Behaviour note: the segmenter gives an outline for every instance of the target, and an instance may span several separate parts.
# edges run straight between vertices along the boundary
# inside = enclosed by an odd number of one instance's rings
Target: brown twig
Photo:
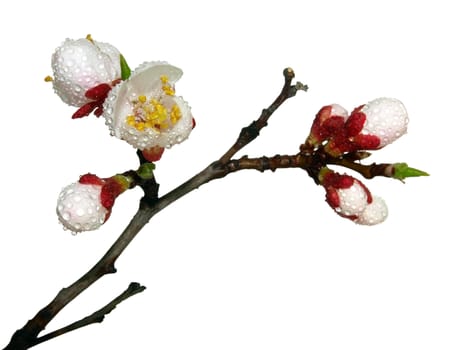
[[[276,100],[267,108],[263,110],[259,118],[251,123],[250,125],[242,129],[236,141],[233,145],[219,160],[220,164],[225,164],[240,150],[255,139],[259,134],[262,128],[266,127],[268,121],[271,116],[280,106],[284,102],[291,97],[295,96],[298,91],[302,90],[307,92],[308,86],[298,82],[294,85],[291,85],[292,81],[295,76],[294,71],[290,68],[286,68],[283,72],[284,78],[285,80],[283,88]]]
[[[104,320],[105,316],[111,312],[123,301],[134,295],[144,291],[146,287],[142,286],[138,283],[132,282],[127,289],[114,299],[102,308],[96,311],[90,315],[65,327],[59,329],[37,338],[33,346],[44,342],[65,334],[83,327],[96,323],[100,323]]]

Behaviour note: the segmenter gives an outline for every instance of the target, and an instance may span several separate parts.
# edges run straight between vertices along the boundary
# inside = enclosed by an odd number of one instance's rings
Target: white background
[[[64,105],[42,78],[51,73],[50,55],[66,37],[79,38],[91,33],[95,40],[111,43],[120,49],[132,67],[149,60],[167,60],[185,71],[176,89],[191,105],[198,124],[188,141],[166,152],[156,171],[162,194],[186,180],[222,154],[233,142],[241,128],[251,122],[276,96],[282,85],[282,70],[289,65],[310,89],[287,102],[273,117],[258,139],[241,153],[255,156],[294,153],[306,136],[316,111],[325,104],[339,103],[349,110],[379,96],[397,97],[405,103],[411,119],[407,136],[373,155],[373,162],[407,162],[432,174],[429,178],[409,179],[405,184],[385,178],[364,181],[373,192],[385,198],[391,214],[380,227],[361,227],[336,216],[324,201],[324,193],[303,171],[285,170],[274,173],[241,172],[198,189],[157,215],[117,262],[118,274],[104,277],[64,310],[46,329],[51,331],[95,311],[123,290],[132,280],[148,286],[146,291],[122,303],[101,325],[94,325],[36,347],[40,349],[360,349],[467,349],[467,242],[465,226],[465,152],[467,56],[465,48],[467,27],[461,2],[451,1],[267,1],[130,1],[125,4],[93,1],[58,2],[44,1],[10,2],[2,8],[0,69],[2,105],[1,147],[0,324],[0,345],[61,290],[82,275],[107,250],[136,210],[141,192],[137,189],[120,197],[108,222],[98,231],[73,236],[62,230],[55,216],[56,198],[62,187],[77,180],[79,175],[92,172],[104,177],[136,167],[138,158],[125,142],[110,138],[102,118],[69,119],[75,109]]]

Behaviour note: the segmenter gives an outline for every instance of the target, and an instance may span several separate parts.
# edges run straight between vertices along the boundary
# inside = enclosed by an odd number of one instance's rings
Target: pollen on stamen
[[[91,35],[92,34],[87,34],[86,37],[86,39],[92,43],[94,43],[94,41]]]
[[[162,89],[166,95],[170,96],[174,96],[175,94],[175,90],[169,85],[164,85],[163,84]]]
[[[181,113],[180,108],[176,105],[174,105],[171,110],[170,117],[170,121],[171,119],[172,124],[176,124],[181,118]]]
[[[142,95],[138,96],[138,98],[139,102],[143,103],[146,102],[147,98],[145,95]]]
[[[53,82],[53,78],[52,77],[48,75],[48,77],[47,75],[44,79],[45,82]]]

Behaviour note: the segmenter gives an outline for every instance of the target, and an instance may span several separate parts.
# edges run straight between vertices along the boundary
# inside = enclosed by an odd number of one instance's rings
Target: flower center
[[[127,124],[135,128],[140,131],[150,128],[160,131],[163,131],[168,129],[175,125],[181,118],[181,113],[180,109],[176,103],[172,103],[171,99],[167,99],[166,97],[174,96],[175,92],[172,86],[168,82],[167,76],[161,76],[160,79],[162,83],[162,90],[165,94],[158,98],[149,97],[145,95],[138,96],[137,100],[133,102],[133,114],[127,116],[126,120]]]

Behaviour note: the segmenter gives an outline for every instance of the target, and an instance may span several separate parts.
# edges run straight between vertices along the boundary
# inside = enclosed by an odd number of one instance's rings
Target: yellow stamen
[[[44,79],[45,82],[52,82],[53,80],[53,78],[52,77],[48,75],[48,77],[47,75]]]
[[[174,96],[175,95],[175,91],[172,86],[168,83],[169,81],[169,80],[168,76],[164,75],[162,75],[161,74],[160,79],[162,83],[162,89],[166,95],[170,96]]]
[[[87,34],[86,39],[92,43],[94,44],[94,40],[92,38],[91,34]]]
[[[181,118],[181,113],[180,108],[176,105],[174,105],[171,110],[170,117],[170,119],[172,123],[173,124],[177,123]]]
[[[174,96],[175,94],[175,90],[169,85],[164,85],[163,84],[162,89],[166,95],[170,96]]]
[[[130,126],[140,131],[150,128],[159,131],[167,129],[176,124],[182,117],[180,109],[177,105],[173,105],[169,110],[159,101],[153,98],[148,99],[145,95],[141,95],[133,103],[133,108],[134,114],[128,115],[125,122]]]

